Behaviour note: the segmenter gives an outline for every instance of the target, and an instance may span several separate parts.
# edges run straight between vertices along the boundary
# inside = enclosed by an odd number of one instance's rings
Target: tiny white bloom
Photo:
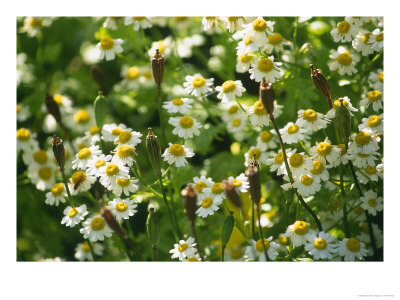
[[[122,45],[124,41],[121,39],[113,39],[110,37],[104,37],[96,46],[98,50],[98,60],[101,60],[105,57],[107,61],[109,61],[115,59],[115,53],[121,53],[123,50],[121,46]]]
[[[82,192],[86,191],[90,189],[92,184],[96,181],[96,177],[91,175],[88,175],[86,172],[82,171],[77,171],[71,176],[69,184],[68,182],[69,189],[72,195],[75,195],[81,192]]]
[[[197,203],[200,207],[196,210],[196,214],[201,218],[205,218],[209,215],[213,215],[215,211],[219,210],[219,205],[221,205],[223,200],[217,197],[213,197],[212,193],[210,192],[210,188],[205,188],[203,193],[197,197]]]
[[[29,107],[24,105],[25,104],[19,103],[16,105],[17,115],[17,120],[18,122],[22,122],[28,119],[30,116],[31,115]]]
[[[345,96],[334,101],[333,106],[333,108],[328,111],[326,115],[326,117],[331,119],[335,117],[335,112],[337,108],[341,105],[341,103],[348,109],[351,116],[355,116],[351,113],[353,112],[357,112],[358,110],[358,109],[353,107],[351,103],[349,98],[346,96]]]
[[[355,65],[360,59],[358,55],[352,52],[348,51],[345,47],[341,46],[339,46],[337,51],[335,50],[331,50],[331,53],[329,57],[332,59],[328,64],[330,70],[333,71],[338,70],[339,74],[342,75],[346,74],[348,75],[352,75],[356,73],[357,73],[357,68],[356,70]]]
[[[327,169],[331,166],[324,165],[326,164],[320,160],[314,160],[312,163],[312,168],[306,170],[309,171],[309,175],[314,179],[319,178],[320,181],[325,181],[329,180],[329,173]]]
[[[329,233],[325,233],[324,231],[320,231],[318,235],[314,236],[314,238],[309,240],[309,241],[304,247],[307,252],[311,255],[312,255],[315,260],[326,259],[332,259],[334,254],[337,253],[335,239],[335,237],[330,235]]]
[[[293,149],[295,150],[287,154],[288,159],[288,163],[293,175],[293,177],[298,178],[307,173],[307,169],[308,170],[312,169],[313,164],[311,159],[310,158],[305,156],[304,153],[296,153],[296,149]]]
[[[110,142],[114,142],[115,139],[118,138],[120,133],[127,129],[126,125],[122,124],[117,125],[114,123],[110,124],[104,124],[102,130],[102,136],[103,140]]]
[[[123,179],[125,179],[129,174],[129,168],[122,162],[114,156],[111,161],[112,162],[107,162],[104,166],[100,167],[99,172],[100,176],[100,180],[99,180],[102,185],[111,191],[112,187],[116,184],[116,178]]]
[[[212,87],[214,79],[215,78],[205,79],[201,74],[197,73],[192,76],[188,75],[185,77],[185,81],[184,84],[185,92],[196,97],[198,97],[212,91],[211,85]]]
[[[205,31],[209,31],[214,28],[217,28],[219,23],[218,17],[203,17],[202,20],[203,30]]]
[[[368,165],[368,166],[361,171],[362,170],[356,171],[356,173],[357,177],[361,183],[365,184],[369,182],[369,181],[373,181],[377,182],[379,179],[379,178],[383,179],[383,173],[378,171],[377,166],[373,165]]]
[[[164,102],[163,107],[164,108],[169,112],[167,113],[177,113],[184,114],[188,112],[192,107],[193,100],[188,98],[176,98],[171,101],[168,101]]]
[[[233,16],[229,17],[229,16],[227,17],[222,17],[221,20],[224,24],[224,25],[229,31],[231,33],[241,28],[244,23],[246,20],[246,18],[244,17],[237,17]]]
[[[78,243],[76,247],[74,256],[77,260],[82,261],[88,260],[93,261],[93,257],[88,244],[86,240],[82,243]],[[91,243],[91,245],[93,249],[94,254],[99,256],[103,255],[104,247],[102,244],[98,243]]]
[[[23,150],[23,151],[32,149],[33,148],[37,145],[37,141],[35,139],[36,137],[36,133],[31,133],[31,131],[25,128],[19,128],[16,133],[17,137],[17,150]]]
[[[285,166],[283,153],[281,149],[280,148],[278,152],[273,158],[267,159],[266,164],[271,164],[270,171],[272,172],[277,171],[277,175],[287,175],[287,171]],[[289,153],[295,152],[295,150],[291,150],[290,148],[285,150],[287,151],[285,152],[286,156],[287,157]]]
[[[360,152],[354,153],[353,155],[353,152],[355,148],[349,146],[348,155],[348,159],[352,160],[353,163],[356,167],[361,168],[365,168],[369,165],[375,165],[375,161],[378,160],[379,153],[375,151],[372,152],[368,154],[364,154]]]
[[[269,125],[270,120],[264,107],[261,100],[257,101],[255,104],[247,109],[247,114],[252,125],[253,126],[260,126],[260,127]]]
[[[343,43],[352,41],[352,40],[356,35],[358,32],[359,28],[346,20],[340,21],[342,22],[337,23],[337,27],[331,30],[331,34],[334,40],[334,42],[339,42]]]
[[[321,188],[320,178],[318,177],[313,177],[308,174],[304,174],[306,175],[303,175],[299,178],[294,180],[293,187],[298,189],[296,190],[301,194],[305,196],[309,196],[314,194],[320,190]]]
[[[173,253],[172,254],[171,258],[178,258],[182,261],[185,258],[194,256],[197,251],[195,247],[196,243],[195,244],[195,239],[191,237],[190,237],[186,240],[180,240],[178,244],[174,244],[174,248],[169,251],[169,253]]]
[[[214,184],[211,177],[207,178],[205,176],[197,177],[197,176],[193,178],[193,184],[197,195],[203,194],[204,192],[203,193],[204,188],[211,188]]]
[[[282,63],[280,62],[274,62],[274,57],[272,54],[271,56],[263,58],[258,58],[255,63],[251,64],[251,68],[252,67],[249,71],[250,75],[250,79],[254,79],[257,83],[258,82],[262,81],[264,77],[267,82],[274,83],[276,78],[280,78],[281,76],[280,71],[281,73],[281,69],[278,67],[282,65]]]
[[[176,167],[181,167],[187,164],[186,158],[194,157],[194,153],[192,149],[185,146],[184,145],[176,144],[169,143],[169,148],[166,149],[162,155],[164,159],[164,161],[167,161],[169,165],[175,164]]]
[[[276,135],[267,130],[263,130],[257,138],[257,149],[258,147],[261,151],[265,151],[268,149],[272,149],[277,147]]]
[[[245,160],[245,166],[247,167],[249,164],[250,160],[254,158],[261,164],[266,164],[266,163],[268,159],[268,153],[267,153],[259,148],[253,146],[251,147],[250,147],[249,151],[244,154]]]
[[[134,149],[131,145],[127,144],[120,144],[113,150],[115,151],[114,158],[114,159],[119,161],[123,164],[128,166],[132,166],[135,161],[135,160],[133,157],[134,153],[135,153]]]
[[[368,78],[369,80],[372,84],[372,88],[376,90],[383,91],[384,76],[384,72],[383,69],[377,69],[377,71],[375,72],[371,72]]]
[[[151,58],[152,57],[156,54],[156,50],[158,49],[160,53],[164,55],[164,57],[168,57],[171,54],[173,47],[175,44],[171,36],[168,36],[167,38],[158,41],[152,42],[150,50],[149,49],[148,54]]]
[[[331,165],[335,167],[339,165],[341,161],[340,159],[341,157],[342,149],[335,145],[332,145],[329,139],[325,138],[326,139],[322,142],[318,143],[317,141],[316,146],[311,147],[309,151],[313,159],[322,161],[325,164],[329,163]]]
[[[361,131],[375,132],[376,130],[379,134],[383,134],[383,114],[379,114],[381,115],[372,115],[367,118],[363,118],[362,121],[362,123],[358,125],[358,129]]]
[[[231,176],[228,178],[228,182],[230,182],[231,183],[238,194],[241,193],[246,193],[250,187],[247,176],[243,173],[240,174],[240,175],[234,178],[235,177]]]
[[[240,73],[244,73],[248,71],[256,59],[256,57],[251,55],[244,54],[242,55],[238,55],[237,58],[236,68],[236,72]]]
[[[111,237],[112,233],[112,229],[109,227],[104,218],[100,215],[95,215],[95,216],[84,221],[83,224],[84,227],[80,229],[80,233],[84,235],[82,236],[86,239],[88,238],[91,242],[102,241],[104,240],[104,237]]]
[[[119,197],[123,192],[128,197],[131,193],[135,193],[139,188],[140,187],[136,184],[139,180],[135,178],[130,178],[128,175],[125,179],[117,178],[115,180],[115,184],[111,184],[111,190],[113,194]]]
[[[87,166],[86,173],[89,175],[93,175],[97,177],[99,177],[101,176],[100,172],[100,168],[103,166],[112,159],[112,155],[108,155],[106,156],[103,154],[99,155],[101,156],[94,156],[90,159],[88,161],[86,165]]]
[[[372,49],[373,49],[377,52],[381,51],[383,47],[384,41],[384,34],[383,30],[382,33],[379,28],[378,28],[373,31],[372,32],[372,36],[371,34],[369,42],[371,45]]]
[[[378,142],[380,141],[380,138],[377,131],[372,132],[364,131],[360,131],[352,136],[352,140],[349,145],[348,152],[350,154],[359,154],[357,153],[366,154],[370,154],[378,150],[379,148]]]
[[[371,54],[375,51],[372,49],[372,45],[373,44],[369,43],[372,33],[366,30],[362,29],[356,36],[352,43],[353,48],[358,52],[362,52],[360,53],[364,56],[366,56]]]
[[[65,187],[63,183],[57,183],[53,185],[50,192],[46,193],[46,198],[45,203],[52,206],[53,205],[58,206],[60,202],[65,203],[66,201],[67,193]]]
[[[252,240],[254,239],[250,239],[250,246],[246,247],[245,256],[245,258],[252,260],[254,260],[258,258],[259,261],[266,261],[264,246],[265,246],[268,258],[268,260],[275,260],[278,255],[278,251],[279,245],[272,241],[273,237],[272,236],[267,239],[260,239],[257,241]],[[263,247],[263,243],[264,241],[264,245]]]
[[[182,116],[184,117],[170,117],[168,123],[174,126],[175,127],[172,132],[174,134],[184,139],[193,138],[194,135],[198,136],[200,133],[199,128],[203,127],[202,126],[198,121],[191,117],[187,116]]]
[[[201,199],[202,201],[204,197],[210,196],[213,200],[213,202],[219,203],[218,206],[225,198],[226,200],[225,184],[220,182],[216,182],[210,187],[204,188],[203,191],[203,195],[200,195],[198,199],[200,201]]]
[[[291,242],[295,247],[299,246],[304,245],[311,239],[312,240],[315,235],[316,235],[314,231],[310,229],[310,224],[303,221],[296,221],[295,223],[289,226],[288,227],[285,233],[286,237],[290,238]]]
[[[238,32],[234,35],[234,38],[245,38],[251,36],[253,41],[258,47],[262,47],[263,46],[267,43],[267,35],[269,35],[273,33],[275,23],[271,21],[266,21],[261,17],[259,17],[251,23],[243,25],[244,29]]]
[[[232,81],[233,80],[228,80],[223,83],[222,86],[217,86],[215,90],[219,92],[217,96],[218,99],[221,99],[221,103],[228,103],[229,101],[233,101],[236,99],[236,95],[238,97],[242,96],[242,93],[246,90],[243,86],[240,80]]]
[[[130,128],[126,128],[128,129],[122,131],[114,141],[114,144],[125,144],[129,145],[134,149],[136,149],[136,145],[140,143],[141,141],[142,134],[140,132],[132,131],[132,129]]]
[[[80,149],[78,153],[76,154],[76,158],[72,163],[72,168],[75,169],[86,170],[88,161],[92,159],[93,159],[93,157],[101,155],[101,151],[97,145],[94,145],[88,148],[84,148]]]
[[[331,121],[322,114],[312,109],[310,109],[304,110],[302,109],[298,111],[298,118],[296,122],[296,124],[305,129],[309,131],[313,131],[314,132],[327,127],[327,124]]]
[[[73,227],[81,222],[88,213],[85,204],[82,205],[78,207],[75,207],[67,206],[64,210],[63,212],[65,216],[62,219],[61,224],[65,224],[68,227]]]
[[[135,201],[128,199],[130,198],[124,199],[116,198],[109,202],[108,202],[107,206],[109,206],[111,211],[117,220],[119,221],[123,219],[129,219],[129,217],[134,215],[137,211],[134,209],[138,206],[133,202]]]
[[[152,27],[152,25],[149,19],[149,18],[141,16],[137,16],[133,17],[125,17],[124,21],[124,25],[129,25],[133,24],[133,29],[136,31],[140,30],[141,28],[144,29]]]
[[[377,110],[383,109],[383,103],[384,97],[383,92],[382,92],[378,90],[372,90],[374,91],[369,91],[366,98],[365,98],[360,101],[360,105],[365,106],[366,108],[370,105],[372,105],[374,111],[379,111]]]
[[[277,32],[274,32],[270,35],[268,35],[268,41],[264,46],[263,51],[264,49],[267,54],[274,52],[272,51],[278,52],[282,52],[283,50],[283,45],[286,44],[288,45],[289,43],[284,41],[284,40],[281,34]]]
[[[359,241],[355,238],[344,238],[343,240],[338,242],[338,246],[337,248],[339,255],[344,256],[344,260],[347,261],[355,261],[356,258],[360,259],[358,260],[363,260],[365,256],[367,256],[368,252],[366,248],[365,249],[365,244]]]
[[[300,127],[299,125],[292,123],[294,122],[290,122],[282,129],[280,129],[280,133],[282,137],[283,142],[287,144],[288,144],[298,143],[299,139],[303,141],[308,139],[307,132],[308,134],[308,130]]]
[[[377,196],[377,193],[372,190],[368,190],[370,191],[365,192],[363,196],[360,198],[361,202],[361,207],[368,211],[371,215],[375,216],[378,212],[383,210],[383,198]]]

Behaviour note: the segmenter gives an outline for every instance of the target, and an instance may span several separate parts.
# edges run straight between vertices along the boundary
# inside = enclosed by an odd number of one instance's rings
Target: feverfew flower
[[[351,113],[353,112],[357,112],[358,110],[358,109],[353,107],[351,103],[349,98],[347,96],[343,96],[345,97],[340,98],[341,100],[338,99],[334,101],[333,106],[333,108],[328,111],[326,115],[326,117],[331,119],[335,117],[335,112],[337,108],[341,105],[341,103],[348,109],[351,116],[355,116]]]
[[[312,160],[304,155],[304,151],[303,153],[296,153],[296,149],[295,148],[292,152],[288,153],[288,163],[293,175],[293,177],[298,178],[302,176],[302,175],[306,173],[306,170],[308,170],[312,169]]]
[[[351,75],[357,73],[357,69],[355,68],[355,64],[360,60],[359,56],[354,53],[348,51],[345,47],[341,46],[339,46],[337,51],[335,50],[331,50],[331,53],[329,57],[332,59],[328,64],[330,70],[333,71],[338,70],[339,74],[341,75],[348,74],[346,75]]]
[[[73,169],[77,169],[86,170],[88,161],[92,159],[93,159],[93,157],[101,155],[101,151],[97,145],[94,145],[88,148],[84,148],[80,149],[78,153],[76,155],[76,159],[72,161],[72,167]]]
[[[258,58],[255,63],[251,64],[251,68],[252,67],[249,71],[250,75],[250,79],[254,79],[256,82],[260,82],[264,77],[269,83],[274,83],[276,78],[280,78],[281,76],[280,71],[281,73],[281,69],[278,67],[282,65],[282,63],[280,62],[274,62],[274,57],[272,54],[271,56],[263,58]]]
[[[205,31],[210,31],[212,28],[217,27],[218,27],[218,17],[203,17],[202,22],[204,32]]]
[[[242,93],[246,90],[243,86],[240,80],[232,81],[233,80],[228,80],[223,83],[222,86],[217,86],[215,90],[219,92],[217,96],[218,99],[221,99],[221,103],[228,103],[229,101],[233,101],[236,99],[236,95],[238,97],[242,96]]]
[[[114,140],[114,144],[126,144],[130,145],[133,149],[136,149],[136,145],[140,143],[141,141],[142,134],[140,132],[132,131],[132,129],[131,128],[127,128],[126,130],[121,131],[117,138]]]
[[[212,193],[210,192],[210,188],[206,189],[204,189],[204,193],[200,195],[198,195],[197,199],[197,203],[200,207],[196,210],[196,214],[200,217],[205,218],[209,215],[213,215],[215,211],[219,210],[219,204],[220,206],[223,200],[219,197],[213,197]]]
[[[152,27],[152,25],[150,21],[147,17],[137,16],[135,17],[125,17],[124,24],[125,25],[129,25],[133,24],[133,29],[136,31],[140,30],[140,28],[142,28],[144,29]]]
[[[381,69],[377,69],[377,71],[375,72],[371,72],[368,79],[372,84],[372,88],[374,88],[376,90],[383,91],[384,75],[384,71]]]
[[[257,44],[253,42],[252,37],[253,36],[248,36],[238,43],[238,46],[236,47],[237,53],[237,55],[243,55],[250,54],[258,50],[259,48],[259,46]]]
[[[346,17],[345,20],[352,24],[353,24],[357,27],[361,27],[364,23],[368,23],[369,22],[371,18],[369,17],[360,17],[354,16],[352,17]]]
[[[192,76],[188,75],[185,77],[185,81],[184,84],[185,92],[196,97],[198,97],[212,91],[211,85],[212,87],[214,79],[215,78],[205,79],[201,74],[197,73]]]
[[[376,160],[378,160],[379,153],[375,151],[369,154],[364,154],[360,152],[353,154],[353,152],[355,148],[351,148],[349,147],[348,155],[348,159],[352,160],[353,163],[356,167],[361,168],[365,168],[369,165],[374,165]]]
[[[28,150],[35,147],[37,145],[37,141],[35,140],[36,134],[37,133],[33,133],[33,135],[28,129],[24,128],[19,128],[17,131],[16,135],[17,137],[17,150],[24,150],[22,151]]]
[[[110,37],[104,37],[96,46],[98,50],[98,60],[102,60],[105,57],[107,61],[109,61],[115,59],[115,53],[121,53],[123,50],[121,46],[122,45],[124,41],[121,39],[115,39],[115,40]]]
[[[274,134],[267,130],[263,130],[257,138],[257,146],[255,146],[261,150],[259,151],[265,151],[268,149],[272,149],[277,147],[277,143],[276,138]]]
[[[79,243],[76,247],[74,256],[77,260],[82,261],[88,260],[92,261],[93,257],[88,244],[87,241],[82,242],[84,243]],[[99,256],[103,255],[104,247],[102,244],[98,243],[91,243],[91,245],[93,249],[94,254]]]
[[[355,135],[353,135],[352,140],[349,145],[348,153],[351,154],[359,154],[357,153],[366,154],[370,154],[378,150],[379,148],[378,143],[380,139],[377,132],[360,131]]]
[[[334,42],[341,42],[343,43],[352,41],[353,37],[355,37],[358,32],[359,28],[346,20],[344,20],[338,23],[337,22],[337,27],[331,30],[331,34],[334,40]]]
[[[192,149],[185,146],[184,145],[176,144],[169,143],[169,148],[166,149],[162,155],[164,159],[164,161],[166,161],[171,165],[175,163],[176,168],[177,167],[181,167],[185,165],[187,163],[186,158],[190,157],[189,158],[194,156],[194,153]]]
[[[41,31],[42,27],[47,26],[49,26],[51,22],[51,19],[47,17],[48,18],[40,17],[26,17],[24,20],[24,24],[22,30],[23,32],[27,32],[28,36],[31,37],[35,37]]]
[[[50,192],[46,193],[46,198],[45,203],[52,206],[53,205],[58,206],[60,202],[65,203],[66,201],[67,193],[65,187],[63,183],[57,183],[53,185]]]
[[[229,120],[224,120],[228,122],[227,127],[227,129],[229,132],[234,134],[234,138],[238,140],[242,140],[243,139],[241,133],[247,122],[247,120],[243,114],[236,118]]]
[[[323,162],[324,164],[328,163],[333,166],[335,167],[339,165],[340,164],[340,160],[342,149],[336,146],[331,144],[330,140],[326,137],[324,141],[319,143],[317,141],[316,146],[311,147],[309,151],[313,159],[319,160]]]
[[[203,192],[204,194],[200,196],[198,200],[201,199],[207,195],[208,195],[214,200],[212,201],[218,203],[222,203],[222,202],[225,198],[226,200],[225,184],[220,182],[215,182],[211,187],[211,188],[208,187],[203,189]]]
[[[50,189],[55,183],[55,173],[54,166],[47,164],[37,168],[28,168],[28,176],[31,180],[32,184],[34,184],[38,190],[40,190],[44,191]]]
[[[378,171],[377,166],[373,165],[369,165],[361,171],[363,172],[362,174],[360,171],[356,171],[357,178],[358,178],[361,183],[365,184],[370,181],[374,181],[377,182],[379,178],[383,178],[383,173]]]
[[[250,69],[251,64],[253,64],[256,58],[256,57],[251,55],[245,54],[241,55],[238,55],[237,58],[236,68],[236,72],[240,73],[244,73]]]
[[[90,144],[94,144],[100,141],[100,136],[99,132],[100,132],[98,127],[97,125],[93,125],[87,132],[85,132],[84,138],[88,140]]]
[[[370,37],[369,43],[371,44],[371,48],[377,52],[381,51],[383,47],[384,41],[384,34],[383,30],[382,33],[379,28],[378,28],[373,31],[371,36]]]
[[[326,259],[332,259],[334,254],[338,251],[336,249],[335,237],[330,235],[329,233],[325,233],[324,231],[320,231],[319,234],[312,239],[310,239],[308,243],[307,242],[304,248],[311,255],[312,255],[315,260]]]
[[[118,26],[121,21],[122,17],[107,17],[103,24],[104,29],[105,28],[109,28],[115,30],[117,29],[117,24]]]
[[[255,44],[259,47],[261,47],[267,43],[267,35],[272,34],[274,27],[273,27],[275,23],[271,21],[266,21],[261,17],[259,17],[251,23],[242,26],[245,28],[234,35],[234,38],[245,38],[251,36]]]
[[[360,259],[358,260],[363,260],[366,255],[367,257],[368,251],[365,247],[365,243],[360,243],[357,239],[353,238],[347,239],[349,238],[344,238],[343,240],[338,242],[338,246],[337,248],[339,255],[344,256],[344,261],[355,261],[356,258]]]
[[[116,178],[123,179],[127,178],[129,174],[129,168],[123,164],[120,160],[115,158],[115,155],[110,162],[108,162],[103,166],[101,167],[99,171],[100,177],[100,183],[105,187],[110,190],[116,183]]]
[[[193,138],[194,135],[198,136],[200,133],[199,128],[203,127],[200,123],[191,117],[187,116],[182,116],[184,117],[171,117],[168,122],[170,124],[174,126],[175,127],[172,132],[174,134],[184,139]]]
[[[228,182],[230,182],[233,186],[235,190],[238,194],[241,193],[246,193],[250,187],[247,176],[243,173],[240,174],[240,175],[234,178],[235,177],[231,176],[228,178]]]
[[[260,126],[260,127],[264,126],[268,126],[270,121],[266,111],[263,105],[261,100],[257,101],[255,104],[247,109],[247,114],[252,125],[253,126]]]
[[[300,140],[304,141],[308,138],[305,134],[309,131],[308,130],[300,127],[299,125],[292,123],[294,122],[289,122],[284,128],[279,130],[282,137],[283,142],[287,144],[291,144],[296,143]]]
[[[378,212],[383,210],[383,198],[377,196],[377,193],[372,190],[368,190],[370,191],[365,192],[363,196],[360,198],[361,202],[361,207],[366,210],[372,215],[375,216]]]
[[[131,145],[127,144],[120,144],[114,149],[115,153],[114,155],[114,159],[119,161],[123,164],[128,166],[132,166],[135,161],[133,157],[134,153],[135,153],[134,149]]]
[[[200,195],[204,193],[203,189],[206,188],[210,188],[214,185],[214,181],[213,183],[212,178],[206,178],[205,176],[197,177],[197,176],[193,178],[193,184],[197,195]]]
[[[326,166],[322,161],[318,160],[314,160],[312,163],[312,168],[306,170],[310,172],[309,176],[310,175],[313,179],[319,178],[322,181],[327,181],[329,178],[329,173],[327,169],[330,166]]]
[[[358,52],[361,52],[362,55],[365,56],[372,54],[374,51],[372,47],[371,43],[369,43],[371,35],[373,34],[369,32],[369,31],[362,29],[356,36],[352,43],[353,48]]]
[[[382,92],[378,90],[374,90],[369,92],[368,91],[367,98],[365,98],[360,101],[360,105],[365,106],[366,108],[370,105],[372,105],[374,111],[377,111],[383,108],[383,92]]]
[[[88,214],[85,203],[82,206],[76,207],[67,206],[64,210],[63,212],[65,216],[62,219],[61,224],[65,224],[67,227],[71,227],[71,228],[80,223],[81,220],[84,220],[84,216]]]
[[[19,103],[16,106],[17,116],[17,120],[18,122],[22,122],[28,119],[30,116],[31,115],[29,107],[24,105],[25,104]]]
[[[139,181],[139,180],[135,178],[130,178],[129,176],[123,179],[119,178],[114,179],[116,183],[111,185],[111,190],[113,194],[119,197],[123,192],[128,197],[131,193],[135,193],[139,188],[139,186],[135,184]]]
[[[138,211],[134,209],[138,206],[133,202],[135,201],[128,199],[130,198],[124,199],[116,198],[106,204],[108,205],[111,211],[117,220],[120,221],[123,219],[129,219],[129,217],[134,215],[134,214]]]
[[[152,57],[156,54],[156,49],[158,49],[160,53],[162,53],[167,58],[172,51],[172,48],[174,44],[173,40],[171,36],[168,36],[167,38],[158,41],[152,42],[150,50],[149,49],[148,54],[151,58]]]
[[[168,101],[164,102],[163,107],[164,108],[169,112],[167,113],[177,113],[184,114],[188,112],[192,107],[193,100],[188,98],[177,98],[170,101]]]
[[[380,133],[378,134],[383,134],[383,114],[379,114],[381,115],[372,115],[367,118],[363,118],[362,121],[362,123],[358,125],[358,129],[361,131],[365,131],[372,132],[378,131]]]
[[[195,244],[195,239],[191,237],[190,237],[186,240],[180,240],[178,244],[174,244],[174,248],[169,251],[169,253],[173,253],[172,254],[171,258],[178,258],[182,261],[185,258],[194,256],[197,251],[195,247],[196,243]]]
[[[271,164],[270,171],[272,172],[277,171],[277,175],[287,175],[287,171],[285,166],[283,153],[281,149],[280,149],[276,155],[275,154],[274,158],[267,159],[266,164]],[[293,151],[290,149],[286,149],[286,156],[289,156],[287,155]]]
[[[94,113],[93,108],[88,107],[86,108],[82,108],[77,110],[67,118],[67,125],[74,131],[80,132],[80,133],[90,129],[93,125],[95,125]]]
[[[101,176],[100,172],[99,172],[102,166],[103,166],[112,159],[112,155],[108,155],[106,156],[103,154],[99,155],[101,156],[94,156],[90,159],[88,161],[86,165],[87,166],[86,173],[89,175],[93,175],[97,177],[99,177]]]
[[[249,151],[244,154],[245,160],[245,164],[246,168],[248,166],[251,159],[255,158],[260,164],[264,164],[267,162],[268,158],[268,154],[260,149],[256,147],[252,146],[253,147],[250,147]]]
[[[306,244],[308,240],[312,240],[316,234],[310,228],[310,224],[303,221],[296,221],[295,223],[289,226],[288,227],[285,233],[285,237],[289,237],[294,247],[304,245]]]
[[[129,89],[135,89],[139,87],[140,86],[140,82],[141,71],[139,67],[135,66],[133,66],[123,65],[121,69],[121,77],[124,79],[121,81],[121,85],[125,86]]]
[[[113,123],[111,124],[104,124],[102,130],[102,139],[108,142],[114,142],[114,140],[118,138],[120,133],[127,129],[126,125],[122,124],[117,125]]]
[[[314,177],[314,178],[308,174],[305,174],[300,178],[293,183],[293,187],[296,188],[299,193],[305,196],[309,196],[314,194],[320,190],[321,186],[319,177]]]
[[[298,111],[298,118],[296,122],[296,124],[305,129],[309,131],[313,131],[314,132],[327,127],[327,124],[331,121],[322,114],[317,112],[312,109],[303,110],[303,109]]]
[[[266,261],[265,253],[263,243],[264,242],[265,247],[267,251],[267,255],[269,260],[275,260],[278,254],[277,250],[280,246],[274,242],[272,242],[273,237],[272,236],[267,239],[260,239],[257,241],[252,240],[254,239],[250,239],[250,246],[246,247],[245,256],[247,258],[251,260],[254,260],[258,258],[259,261]]]
[[[90,218],[83,222],[84,227],[80,229],[80,233],[84,235],[82,236],[86,239],[88,238],[91,242],[95,242],[99,240],[102,241],[104,240],[104,237],[111,237],[112,233],[112,231],[104,219],[101,215],[95,215],[94,217]]]
[[[281,34],[277,32],[274,32],[270,35],[268,35],[268,41],[264,46],[263,50],[267,53],[271,53],[275,50],[276,52],[280,52],[283,51],[283,45],[284,43],[283,38]]]
[[[224,23],[225,26],[229,31],[231,33],[241,28],[246,19],[245,17],[237,17],[231,16],[233,17],[222,17],[221,19]]]
[[[90,189],[92,184],[96,181],[96,177],[88,174],[83,171],[77,171],[71,176],[69,184],[68,185],[72,195],[75,195],[81,192],[82,192],[86,191]]]

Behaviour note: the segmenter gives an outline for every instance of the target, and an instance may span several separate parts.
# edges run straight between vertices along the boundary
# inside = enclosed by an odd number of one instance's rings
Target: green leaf
[[[106,116],[107,110],[107,105],[106,100],[102,94],[99,94],[95,100],[94,103],[94,108],[95,116],[97,127],[101,130],[104,124]]]
[[[234,218],[232,215],[228,215],[225,219],[224,223],[222,228],[221,235],[222,246],[225,247],[229,241],[231,235],[233,230],[234,224]]]

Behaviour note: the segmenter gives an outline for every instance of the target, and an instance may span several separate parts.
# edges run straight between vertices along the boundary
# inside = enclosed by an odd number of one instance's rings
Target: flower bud
[[[99,91],[97,96],[94,102],[94,109],[96,124],[100,131],[102,130],[105,120],[107,112],[107,107],[106,100],[103,95],[103,91]]]
[[[253,202],[258,206],[260,202],[261,196],[260,175],[259,165],[256,159],[252,158],[249,163],[249,165],[245,173],[248,178],[249,183],[250,187],[250,197]]]
[[[232,184],[230,182],[226,181],[224,182],[225,186],[225,190],[227,197],[236,207],[241,208],[242,206],[242,204],[241,199],[239,195]]]
[[[60,172],[64,172],[65,160],[65,150],[62,139],[61,139],[56,135],[55,134],[52,140],[52,149],[57,163],[59,167]]]
[[[341,134],[344,140],[346,146],[348,143],[351,132],[351,126],[350,113],[349,111],[343,103],[343,99],[341,97],[340,100],[340,105],[336,108],[335,113],[335,115],[340,134]]]
[[[47,108],[48,113],[52,115],[59,125],[61,122],[61,116],[58,105],[54,100],[53,97],[46,93],[45,100],[46,110]]]
[[[153,248],[158,248],[160,237],[160,221],[159,216],[154,207],[150,205],[149,206],[149,212],[146,223],[147,233]]]
[[[159,52],[159,49],[156,49],[156,52],[151,61],[152,65],[153,76],[159,92],[160,94],[162,80],[163,80],[164,71],[165,61],[163,54]]]
[[[271,83],[265,81],[265,77],[260,83],[259,94],[264,107],[268,114],[271,115],[273,114],[274,106],[274,98],[275,98]]]
[[[188,218],[191,223],[195,223],[194,222],[196,216],[195,211],[196,213],[196,195],[195,191],[191,185],[189,185],[183,190],[182,190],[181,194],[184,198],[185,202],[186,213]]]
[[[156,176],[161,176],[161,168],[162,164],[161,151],[161,147],[157,137],[153,132],[151,127],[149,127],[148,130],[148,134],[146,137],[146,143],[147,151],[149,156],[150,162],[155,172]]]
[[[324,75],[321,73],[319,69],[315,69],[313,65],[311,64],[310,63],[311,73],[311,77],[315,85],[322,94],[327,98],[329,106],[330,106],[331,110],[332,108],[331,90],[328,82]]]

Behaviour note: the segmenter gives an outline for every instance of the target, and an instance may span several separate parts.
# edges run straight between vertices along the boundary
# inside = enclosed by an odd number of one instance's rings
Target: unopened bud
[[[62,139],[61,139],[56,135],[55,134],[52,140],[52,149],[57,163],[59,167],[60,172],[64,172],[65,160],[65,150]]]
[[[147,233],[153,248],[154,248],[158,247],[160,238],[160,221],[159,216],[155,209],[152,205],[149,205],[149,212],[146,223],[147,231]]]
[[[351,132],[351,118],[349,110],[346,107],[343,103],[343,99],[341,98],[338,100],[340,101],[340,105],[336,108],[335,113],[335,115],[340,134],[341,134],[344,140],[346,146],[348,143]]]
[[[152,62],[151,60],[152,66],[153,76],[156,84],[159,91],[161,90],[161,84],[163,80],[164,71],[165,61],[163,54],[159,52],[159,49],[156,49],[156,53],[155,54],[152,58]]]
[[[270,82],[266,82],[264,77],[260,83],[260,85],[259,92],[261,100],[265,109],[269,115],[272,115],[274,110],[274,97],[275,99],[273,88],[272,90],[272,85]]]
[[[46,93],[45,100],[45,105],[48,112],[48,113],[52,115],[59,124],[61,123],[61,116],[58,105],[55,101],[53,97]]]
[[[260,202],[261,196],[260,175],[259,165],[256,159],[252,158],[249,163],[249,165],[245,173],[248,178],[249,183],[250,187],[249,192],[250,190],[250,197],[253,202],[258,206]]]
[[[103,207],[102,212],[102,214],[106,222],[111,229],[122,239],[126,239],[126,234],[121,227],[119,223],[118,223],[113,215],[110,210],[105,207]]]
[[[310,63],[311,73],[311,77],[315,85],[320,92],[327,98],[329,106],[330,106],[331,110],[333,106],[332,107],[331,89],[327,80],[323,74],[321,73],[319,69],[315,69],[313,65],[311,64]]]
[[[225,186],[225,190],[227,197],[236,207],[240,208],[242,207],[242,203],[241,199],[239,195],[232,184],[228,181],[226,181],[224,182]]]
[[[106,99],[103,95],[103,91],[99,91],[97,96],[94,102],[94,109],[96,124],[100,131],[101,131],[105,122],[105,120],[107,112],[107,106]]]
[[[194,222],[196,216],[195,211],[196,213],[196,195],[195,191],[191,185],[189,185],[183,190],[182,190],[181,194],[184,198],[185,204],[186,213],[188,218],[191,223],[195,223]]]
[[[156,176],[160,176],[161,174],[162,161],[161,154],[161,147],[157,137],[153,132],[151,127],[149,127],[148,130],[148,134],[146,137],[146,145],[149,158],[151,164],[155,172]]]

